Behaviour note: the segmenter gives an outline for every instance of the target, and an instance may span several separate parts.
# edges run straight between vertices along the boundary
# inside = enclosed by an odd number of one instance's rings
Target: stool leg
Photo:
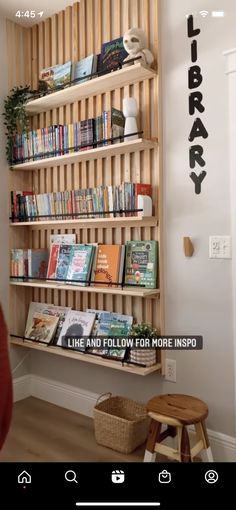
[[[148,435],[145,453],[144,458],[144,462],[155,462],[156,458],[155,445],[160,435],[161,427],[161,423],[157,422],[157,421],[152,419],[151,422]]]
[[[202,461],[205,462],[214,462],[214,461],[210,444],[206,427],[205,422],[201,422],[199,425],[199,426],[201,429],[202,437],[204,445],[204,450],[202,450],[201,455]]]
[[[188,432],[186,427],[184,426],[182,427],[181,442],[181,447],[180,454],[181,462],[191,462],[191,458],[190,445]]]

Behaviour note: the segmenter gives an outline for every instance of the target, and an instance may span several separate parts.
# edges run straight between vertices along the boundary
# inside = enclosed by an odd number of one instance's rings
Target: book
[[[69,307],[58,306],[50,304],[38,302],[31,302],[29,308],[28,314],[25,331],[25,337],[32,321],[32,319],[35,313],[41,313],[45,315],[50,315],[58,317],[58,321],[57,326],[55,333],[53,337],[53,343],[56,343],[58,338],[59,338],[60,334],[67,313],[72,309]]]
[[[145,196],[150,196],[148,197],[152,198],[152,186],[151,184],[139,183],[135,183],[134,186],[135,201],[134,208],[137,209],[138,209],[138,195]],[[136,212],[135,215],[138,216],[138,212]]]
[[[28,275],[28,251],[23,249],[11,249],[10,254],[10,276],[13,277],[27,277]]]
[[[91,333],[93,326],[95,318],[95,314],[78,311],[70,310],[66,317],[58,340],[57,345],[69,348],[68,337],[73,338],[77,338],[88,337]],[[85,350],[83,349],[76,348],[76,350]]]
[[[102,245],[98,245],[96,264],[94,271],[94,276],[93,280],[97,283],[92,284],[96,286],[109,287],[118,287],[119,273],[120,268],[121,246],[119,245]],[[104,282],[109,285],[103,285],[102,282]],[[111,284],[114,283],[114,285]]]
[[[49,253],[47,249],[28,249],[28,277],[37,278],[46,278],[48,265]]]
[[[60,249],[60,244],[53,243],[50,248],[50,252],[48,265],[47,272],[47,279],[57,278],[56,277],[56,272],[58,257]]]
[[[99,63],[103,72],[113,71],[119,68],[119,64],[122,64],[123,60],[128,56],[128,54],[125,49],[123,43],[123,37],[122,37],[103,43],[101,49],[101,55]]]
[[[84,82],[88,80],[90,75],[96,72],[97,68],[97,55],[93,54],[79,61],[72,64],[72,81],[75,81],[76,85]]]
[[[67,280],[73,280],[73,283],[73,284],[77,285],[84,286],[88,285],[88,281],[90,276],[93,258],[95,247],[91,244],[76,244],[71,247],[69,263],[67,275]],[[78,280],[78,282],[74,281],[74,280]]]
[[[56,278],[61,281],[62,284],[64,280],[65,281],[66,281],[69,265],[70,256],[73,245],[67,245],[62,244],[60,247],[58,256],[57,260],[56,273]]]
[[[76,242],[76,234],[51,234],[50,237],[50,245],[54,243],[59,244],[75,244]]]
[[[123,141],[124,132],[125,124],[125,118],[123,112],[113,107],[112,106],[111,113],[111,126],[112,138],[121,137],[121,139],[115,140],[114,139],[113,143],[120,143],[120,141]]]
[[[111,312],[103,310],[91,309],[87,308],[86,312],[95,314],[95,319],[92,334],[94,336],[125,336],[129,334],[131,327],[133,323],[133,316]]]
[[[52,66],[41,70],[40,75],[40,80],[45,81],[49,89],[53,89],[58,87],[62,87],[70,83],[71,79],[71,61],[69,61],[65,63],[66,64]]]
[[[109,348],[109,349],[108,353],[103,356],[104,357],[112,359],[121,360],[122,362],[125,358],[127,350],[127,348]]]
[[[158,241],[128,241],[126,244],[125,276],[125,284],[137,285],[141,285],[147,288],[156,288],[157,280],[158,254]]]
[[[41,313],[35,312],[32,317],[31,322],[25,332],[26,339],[31,339],[38,342],[42,342],[48,344],[50,343],[55,333],[57,326],[59,318],[52,315],[48,315]]]

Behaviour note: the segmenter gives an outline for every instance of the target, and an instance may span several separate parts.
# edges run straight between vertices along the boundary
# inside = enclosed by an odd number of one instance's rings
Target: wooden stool
[[[154,397],[148,401],[147,405],[148,413],[151,418],[151,422],[145,451],[144,462],[155,462],[156,454],[159,453],[175,460],[182,462],[191,462],[194,457],[201,451],[202,460],[206,462],[213,462],[213,458],[205,424],[205,420],[208,415],[208,407],[204,402],[192,396],[177,394],[167,394]],[[196,443],[191,449],[187,427],[189,425],[194,425],[196,433]],[[169,436],[173,438],[177,435],[178,448],[177,449],[161,444],[163,440]],[[161,432],[162,425],[166,425],[167,429]]]

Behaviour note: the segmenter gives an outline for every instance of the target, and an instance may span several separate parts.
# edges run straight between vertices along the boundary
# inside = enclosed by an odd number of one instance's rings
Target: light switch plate
[[[230,259],[231,259],[231,236],[210,236],[209,239],[209,258]]]

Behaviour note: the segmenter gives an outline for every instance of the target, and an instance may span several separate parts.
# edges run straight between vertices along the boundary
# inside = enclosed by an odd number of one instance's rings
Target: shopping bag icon
[[[158,477],[158,481],[161,483],[170,483],[171,481],[171,472],[170,474],[167,470],[163,470],[163,471],[159,473]]]

